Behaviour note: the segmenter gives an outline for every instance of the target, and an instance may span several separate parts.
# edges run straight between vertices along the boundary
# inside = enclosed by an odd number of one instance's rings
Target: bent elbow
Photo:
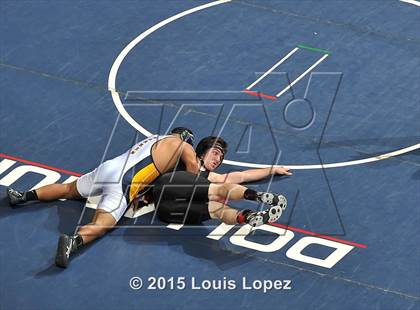
[[[194,163],[191,163],[186,165],[186,169],[187,171],[192,173],[194,174],[198,174],[199,172],[199,168],[200,168],[198,164]]]

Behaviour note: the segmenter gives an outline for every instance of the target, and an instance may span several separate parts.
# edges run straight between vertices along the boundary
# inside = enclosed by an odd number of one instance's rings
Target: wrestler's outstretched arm
[[[270,167],[266,168],[256,169],[251,169],[243,171],[236,171],[224,174],[219,174],[212,171],[209,175],[209,179],[211,182],[224,183],[229,183],[240,184],[248,182],[257,181],[265,178],[272,175],[284,175],[291,176],[292,174],[289,169],[290,168],[284,167]]]

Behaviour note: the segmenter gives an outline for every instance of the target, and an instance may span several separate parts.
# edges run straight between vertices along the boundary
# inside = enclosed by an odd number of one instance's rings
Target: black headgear
[[[224,157],[227,152],[227,149],[228,145],[222,138],[214,136],[209,136],[204,138],[198,143],[198,144],[196,148],[196,153],[198,157],[201,157],[205,155],[207,151],[211,148],[215,148],[219,149],[222,153]]]
[[[173,128],[170,133],[173,134],[179,134],[182,140],[192,145],[194,144],[194,136],[193,132],[189,129],[184,127],[175,127],[177,128]]]

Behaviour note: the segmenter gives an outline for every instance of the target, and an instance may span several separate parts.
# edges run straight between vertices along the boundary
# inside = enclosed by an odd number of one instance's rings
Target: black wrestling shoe
[[[283,211],[286,209],[287,205],[287,199],[282,195],[277,195],[272,193],[264,192],[258,192],[257,195],[257,201],[273,206],[279,206],[282,210]]]
[[[16,205],[25,203],[26,201],[25,197],[24,192],[22,192],[15,190],[11,188],[7,188],[7,195],[9,202],[10,206],[12,206],[12,207]]]
[[[254,227],[260,226],[264,224],[276,222],[281,216],[282,214],[282,208],[279,206],[272,206],[272,207],[266,210],[257,212],[251,212],[247,214],[246,219],[246,223]]]
[[[59,239],[57,250],[56,254],[55,261],[56,266],[60,267],[65,268],[67,267],[69,262],[70,254],[76,250],[77,248],[76,236],[71,236],[64,234],[62,234]]]

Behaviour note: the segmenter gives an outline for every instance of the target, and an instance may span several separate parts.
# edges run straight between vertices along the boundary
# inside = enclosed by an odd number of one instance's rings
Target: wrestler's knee
[[[100,227],[106,227],[113,228],[117,222],[111,213],[103,210],[101,209],[97,209],[93,218],[92,223],[93,224]]]
[[[63,184],[63,185],[65,189],[65,193],[66,193],[64,198],[67,199],[78,199],[82,198],[82,197],[79,192],[78,193],[76,182],[78,181],[74,181],[69,183]]]

